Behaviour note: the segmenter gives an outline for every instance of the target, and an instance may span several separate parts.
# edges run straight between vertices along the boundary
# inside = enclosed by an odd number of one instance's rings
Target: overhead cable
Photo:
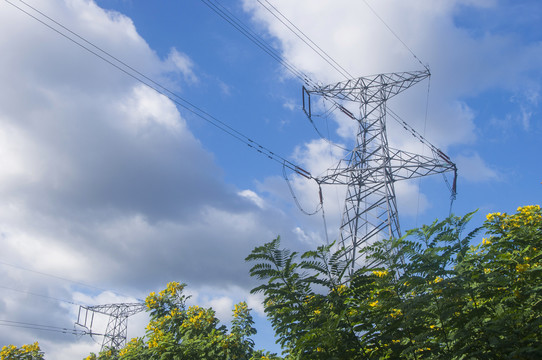
[[[66,303],[73,305],[80,306],[80,304],[75,303],[71,301],[53,297],[47,295],[39,294],[27,291],[17,289],[5,286],[0,285],[0,289],[1,288],[21,293],[44,298]]]
[[[261,49],[282,65],[295,76],[300,79],[304,83],[314,85],[314,83],[309,76],[304,73],[287,60],[269,44],[251,29],[219,2],[215,0],[200,0],[213,11],[227,22]]]
[[[336,61],[325,51],[319,46],[308,36],[285,16],[285,15],[267,0],[257,0],[259,4],[280,22],[297,37],[318,55],[347,80],[354,77],[343,67]]]
[[[23,328],[30,329],[68,334],[81,336],[89,334],[89,332],[81,330],[73,329],[62,327],[32,323],[15,321],[0,319],[0,326],[13,327]],[[101,336],[103,334],[92,333],[92,335],[97,335]]]
[[[75,281],[71,279],[66,278],[51,274],[31,269],[27,268],[21,266],[8,263],[4,261],[0,260],[0,265],[4,265],[25,271],[30,272],[41,275],[73,283],[74,284],[89,288],[92,288],[103,292],[107,291],[111,291],[116,294],[123,296],[128,296],[121,293],[114,291],[87,284],[82,282]]]
[[[3,0],[6,2],[60,35],[129,76],[146,86],[165,96],[177,105],[210,124],[261,154],[298,173],[302,170],[310,179],[310,174],[283,157],[275,153],[266,147],[261,145],[224,122],[157,82],[88,40],[63,25],[58,21],[53,19],[34,7],[22,0],[17,0],[42,17],[42,19],[8,0]]]
[[[363,0],[363,1],[370,10],[383,24],[391,33],[411,54],[414,58],[416,60],[427,70],[429,70],[428,66],[421,61],[416,55],[413,51],[398,35],[384,20],[376,11],[373,7],[371,7],[367,0]]]
[[[310,216],[314,215],[319,212],[322,207],[322,197],[320,196],[320,202],[319,204],[314,211],[310,212],[305,210],[301,205],[296,195],[286,172],[286,167],[283,167],[283,177],[285,180],[288,186],[290,192],[299,210],[306,215]],[[320,194],[321,196],[321,187],[320,189]],[[320,187],[320,184],[317,185]]]

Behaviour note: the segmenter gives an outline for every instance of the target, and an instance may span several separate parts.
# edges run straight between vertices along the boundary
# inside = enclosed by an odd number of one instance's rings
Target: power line
[[[45,331],[62,333],[67,334],[76,335],[80,336],[89,334],[89,332],[81,330],[73,329],[62,327],[32,323],[15,321],[0,319],[0,326],[13,327]],[[103,334],[92,333],[92,335],[96,335],[100,336]]]
[[[200,0],[213,11],[231,25],[237,30],[270,56],[303,82],[309,84],[315,84],[310,77],[297,68],[285,58],[263,39],[246,25],[237,17],[225,7],[217,1],[207,0]]]
[[[72,283],[81,286],[101,291],[102,292],[111,292],[117,295],[129,298],[134,298],[134,297],[122,293],[115,290],[107,289],[88,284],[63,277],[31,269],[17,265],[11,264],[0,260],[0,265],[12,267],[21,270],[41,275]],[[15,291],[32,295],[39,296],[46,298],[50,298],[59,301],[73,304],[79,306],[81,304],[70,302],[71,301],[56,298],[45,295],[37,294],[4,286],[0,286],[0,287]],[[138,301],[142,301],[141,299],[137,298]]]
[[[319,46],[315,42],[293,23],[279,10],[267,0],[263,0],[267,5],[264,4],[261,0],[257,0],[259,4],[271,14],[289,30],[304,43],[317,54],[334,69],[346,79],[349,79],[354,77],[343,67],[336,61],[325,51]]]
[[[17,292],[34,296],[39,297],[45,298],[53,300],[60,302],[68,303],[69,304],[79,306],[80,304],[75,303],[71,301],[58,298],[49,296],[47,295],[39,294],[23,290],[21,290],[1,285],[0,284],[0,288],[1,288]]]
[[[348,80],[354,78],[352,75],[290,20],[278,9],[267,0],[257,0],[258,3],[319,56],[323,59],[338,72]],[[301,72],[296,69],[292,71],[289,64],[286,59],[257,35],[246,25],[241,20],[236,17],[217,1],[213,5],[212,0],[200,0],[239,31],[246,36],[260,48],[265,48],[266,52],[285,67],[296,75]],[[421,64],[425,68],[429,71],[428,67],[422,63],[414,53],[386,23],[370,5],[364,0],[366,4],[375,15]],[[309,116],[309,121],[319,136],[332,145],[346,151],[351,151],[333,142],[328,138],[324,136],[313,121],[311,116]],[[332,112],[335,108],[344,109],[335,99],[326,97],[326,100],[333,102],[333,107],[327,111]],[[314,86],[314,82],[312,81],[308,85]],[[426,118],[427,116],[427,108],[426,110]],[[299,78],[304,81],[302,77]]]
[[[57,279],[73,283],[74,284],[89,288],[92,288],[103,292],[107,291],[112,291],[107,289],[106,289],[91,285],[81,282],[70,279],[55,275],[27,268],[21,266],[8,263],[0,260],[0,264],[6,266],[12,267],[21,270]],[[128,296],[118,292],[112,290],[115,294],[119,295],[128,297]]]
[[[53,19],[41,11],[21,0],[17,0],[47,20],[44,20],[15,4],[9,0],[3,0],[6,2],[63,37],[87,51],[100,59],[146,86],[165,96],[177,105],[210,124],[261,154],[278,163],[305,177],[310,178],[310,174],[296,165],[245,135],[224,122],[213,116],[202,109],[134,68],[68,28],[58,21]]]
[[[200,0],[207,6],[255,44],[308,86],[314,87],[318,84],[311,79],[287,60],[269,44],[252,30],[218,1],[206,0]],[[258,0],[261,6],[269,12],[276,18],[294,34],[343,76],[347,79],[354,77],[339,64],[326,52],[322,49],[275,7],[266,0],[267,6]],[[320,137],[332,145],[340,148],[346,150],[344,147],[334,143],[323,135],[314,123],[309,117],[312,126]],[[297,202],[295,195],[293,199]]]
[[[428,66],[421,61],[411,49],[398,35],[384,20],[376,11],[373,7],[371,7],[367,0],[362,0],[371,11],[383,24],[391,33],[411,54],[428,72],[429,70]]]
[[[301,205],[296,195],[288,177],[284,166],[283,168],[283,177],[287,184],[290,192],[295,203],[300,211],[306,215],[310,216],[314,215],[319,212],[322,207],[322,198],[321,201],[314,211],[310,212],[305,210]],[[321,188],[320,188],[320,192],[321,192]],[[318,184],[319,187],[321,186]]]

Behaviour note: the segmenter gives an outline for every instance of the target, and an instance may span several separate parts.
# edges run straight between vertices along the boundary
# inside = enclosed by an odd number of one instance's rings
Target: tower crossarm
[[[457,169],[455,164],[443,153],[439,149],[437,154],[433,150],[433,156],[427,156],[389,148],[389,159],[387,163],[376,163],[373,165],[362,166],[362,171],[349,165],[349,159],[342,159],[335,167],[329,169],[326,174],[317,178],[319,184],[346,185],[352,181],[352,173],[359,173],[359,180],[366,184],[382,181],[379,177],[384,169],[389,172],[393,181],[405,180],[415,178],[436,174],[448,172],[452,172],[456,173]]]
[[[427,156],[394,149],[390,149],[390,167],[394,181],[403,180],[421,177],[429,175],[447,172],[456,172],[457,170],[456,165],[448,159],[443,157],[442,159],[437,156]]]
[[[311,95],[312,93],[331,98],[356,102],[364,104],[379,104],[387,100],[430,76],[429,69],[422,71],[417,71],[397,73],[380,74],[367,77],[362,77],[324,86],[314,88],[305,91]]]
[[[119,316],[128,317],[136,314],[145,310],[146,308],[145,303],[120,303],[116,304],[110,304],[90,306],[83,307],[93,312],[100,313],[106,315]]]

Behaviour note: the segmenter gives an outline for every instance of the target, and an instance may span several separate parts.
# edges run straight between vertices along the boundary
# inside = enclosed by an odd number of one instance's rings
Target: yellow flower
[[[182,290],[182,287],[179,282],[171,282],[167,284],[166,292],[167,290],[171,296],[175,296],[177,294],[178,290]]]
[[[39,351],[40,349],[38,342],[34,342],[33,344],[26,344],[21,347],[24,353],[30,353],[34,351]]]
[[[375,301],[370,303],[369,302],[369,306],[374,307],[378,306],[378,300]]]
[[[501,215],[501,213],[490,213],[486,215],[487,222],[488,221],[492,221],[495,217],[500,217]]]
[[[388,275],[388,271],[384,270],[386,271],[373,271],[372,273],[377,276],[379,277],[383,277],[387,275]]]
[[[492,270],[488,268],[484,268],[484,270],[483,270],[485,274],[489,274],[491,271]]]
[[[314,310],[314,314],[316,315],[320,315],[321,313],[321,311],[317,309],[318,310]]]
[[[390,316],[393,318],[395,318],[402,315],[403,314],[401,310],[402,309],[392,309],[392,313],[391,311]]]
[[[485,238],[483,238],[482,241],[482,245],[488,246],[486,245],[491,245],[492,243],[489,239]]]
[[[519,272],[523,272],[527,270],[530,266],[529,264],[517,264],[516,267],[516,271]]]
[[[146,305],[148,309],[153,309],[158,307],[157,297],[155,292],[151,292],[147,297],[145,300]]]
[[[340,285],[336,288],[333,288],[332,291],[336,292],[340,295],[344,293],[348,288],[346,285]]]

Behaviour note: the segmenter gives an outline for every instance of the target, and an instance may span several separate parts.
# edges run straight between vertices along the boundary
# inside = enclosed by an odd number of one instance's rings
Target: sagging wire
[[[313,212],[309,212],[304,209],[301,205],[294,191],[289,178],[286,172],[286,165],[284,165],[282,169],[283,169],[283,176],[288,186],[290,192],[293,198],[295,203],[301,212],[309,216],[315,215],[322,207],[322,201],[320,201],[320,203]]]
[[[283,166],[283,176],[288,186],[289,190],[296,205],[301,212],[306,215],[311,216],[316,214],[321,210],[322,215],[326,244],[329,245],[329,240],[327,224],[324,208],[323,199],[323,194],[321,184],[317,179],[310,177],[305,176],[302,172],[297,172],[298,174],[307,178],[307,179],[311,179],[315,180],[318,186],[319,199],[319,203],[314,211],[310,212],[305,210],[301,205],[296,195],[286,171],[287,166]]]

